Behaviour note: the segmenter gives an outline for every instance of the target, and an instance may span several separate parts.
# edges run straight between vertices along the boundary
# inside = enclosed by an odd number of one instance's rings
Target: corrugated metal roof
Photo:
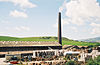
[[[37,41],[39,42],[33,41],[0,41],[0,47],[10,47],[23,46],[60,46],[62,45],[57,42],[50,42],[52,41],[48,42],[42,42],[44,41],[41,42]]]

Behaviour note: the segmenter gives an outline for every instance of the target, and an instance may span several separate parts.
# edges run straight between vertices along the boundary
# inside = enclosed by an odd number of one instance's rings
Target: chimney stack
[[[61,12],[59,12],[58,19],[58,44],[59,42],[62,46],[62,38],[61,25]]]

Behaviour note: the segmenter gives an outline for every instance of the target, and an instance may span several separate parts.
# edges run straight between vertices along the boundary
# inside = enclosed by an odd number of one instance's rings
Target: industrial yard
[[[64,65],[71,60],[74,61],[78,62],[80,65],[86,65],[84,64],[88,62],[86,61],[90,58],[94,59],[99,56],[100,56],[100,47],[96,47],[91,49],[93,50],[89,49],[92,47],[84,47],[84,48],[81,46],[82,47],[78,46],[80,47],[76,46],[67,46],[66,49],[56,50],[58,49],[54,50],[53,49],[45,50],[38,50],[28,51],[10,52],[6,54],[5,53],[5,58],[0,58],[0,60],[3,60],[1,61],[0,61],[2,65],[9,65],[12,61],[13,60],[14,62],[14,59],[17,60],[17,63],[14,64],[21,65],[19,64],[24,65]]]

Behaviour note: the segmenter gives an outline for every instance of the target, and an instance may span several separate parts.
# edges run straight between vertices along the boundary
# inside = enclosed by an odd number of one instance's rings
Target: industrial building
[[[42,50],[55,49],[62,49],[62,41],[61,28],[61,14],[59,11],[58,20],[58,42],[43,42],[29,41],[0,41],[0,55],[2,56],[3,55],[4,57],[4,54],[8,54],[4,52],[12,52],[13,50],[13,52],[17,51],[21,52],[22,51],[29,51],[38,50]]]

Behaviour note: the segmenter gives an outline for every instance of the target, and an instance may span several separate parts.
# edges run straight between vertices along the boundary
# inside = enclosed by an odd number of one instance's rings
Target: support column
[[[35,58],[36,57],[35,52],[34,50],[33,52],[33,58]]]

